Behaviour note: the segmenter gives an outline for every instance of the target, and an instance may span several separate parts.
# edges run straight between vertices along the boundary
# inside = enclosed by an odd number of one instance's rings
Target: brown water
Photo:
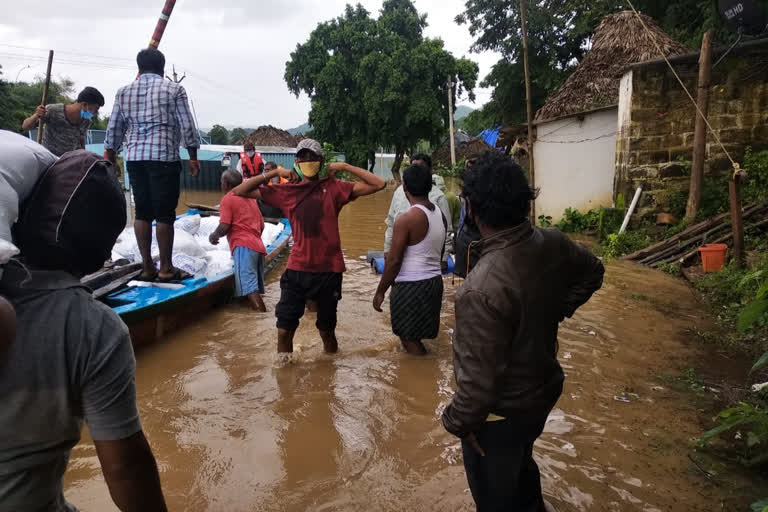
[[[259,315],[235,305],[219,309],[204,318],[191,319],[187,328],[137,355],[138,396],[144,427],[158,460],[165,494],[171,510],[208,511],[329,511],[474,510],[461,465],[459,442],[443,430],[439,416],[453,393],[450,335],[454,325],[452,304],[455,288],[448,278],[440,338],[427,343],[431,355],[422,359],[403,354],[390,330],[388,315],[374,312],[370,304],[378,280],[359,257],[368,249],[381,247],[390,193],[359,200],[346,208],[339,219],[348,264],[339,316],[340,355],[325,356],[309,313],[297,334],[295,361],[287,366],[275,363],[275,331],[273,314]],[[700,324],[705,313],[685,284],[661,274],[625,264],[610,264],[605,287],[561,329],[560,357],[567,375],[565,391],[536,447],[545,494],[557,510],[660,511],[743,510],[750,496],[750,482],[731,478],[727,485],[707,479],[689,459],[690,441],[700,433],[702,412],[689,403],[685,394],[669,389],[657,376],[675,374],[701,356],[700,349],[686,344],[687,330]],[[114,511],[91,442],[86,439],[74,449],[67,478],[66,497],[84,511]],[[272,312],[279,295],[279,268],[269,276],[266,303]],[[630,403],[615,400],[626,395]]]

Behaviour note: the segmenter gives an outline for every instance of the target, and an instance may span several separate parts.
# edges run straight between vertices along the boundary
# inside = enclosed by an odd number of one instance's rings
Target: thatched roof
[[[474,136],[463,142],[460,142],[455,145],[456,160],[458,162],[472,155],[489,151],[495,149],[483,140]],[[450,167],[451,163],[450,145],[449,141],[442,146],[435,150],[432,155],[433,165],[442,165],[446,167]]]
[[[250,142],[257,146],[278,146],[291,148],[295,148],[299,142],[307,137],[300,135],[295,136],[284,130],[269,125],[259,127],[246,137],[236,142],[237,145],[241,145],[246,142]]]
[[[688,49],[668,36],[649,16],[641,15],[650,32],[646,32],[640,22],[631,10],[606,16],[601,22],[594,34],[593,45],[580,64],[557,92],[550,96],[544,106],[537,112],[536,117],[538,121],[558,118],[618,104],[620,80],[629,65],[660,58],[659,53],[653,41],[655,39],[666,55],[671,56],[689,53]]]

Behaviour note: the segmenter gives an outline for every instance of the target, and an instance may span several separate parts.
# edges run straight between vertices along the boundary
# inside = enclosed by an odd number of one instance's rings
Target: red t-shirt
[[[220,222],[231,226],[227,236],[230,248],[233,253],[236,247],[244,247],[260,253],[266,254],[266,250],[261,238],[264,227],[264,221],[257,200],[236,196],[231,191],[222,198],[220,205]]]
[[[294,244],[287,265],[287,269],[306,272],[333,272],[340,273],[346,271],[341,246],[338,223],[338,215],[344,205],[353,200],[352,196],[354,183],[340,181],[334,178],[315,181],[306,181],[296,184],[284,184],[268,187],[264,186],[260,187],[262,201],[271,206],[279,207],[288,217],[293,230]]]

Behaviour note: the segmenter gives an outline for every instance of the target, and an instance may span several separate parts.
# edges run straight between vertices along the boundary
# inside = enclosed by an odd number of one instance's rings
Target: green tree
[[[237,144],[241,140],[245,138],[251,132],[241,127],[237,127],[230,131],[229,136],[229,144]]]
[[[528,4],[529,51],[534,110],[538,110],[550,94],[557,90],[589,50],[592,34],[605,15],[629,9],[627,2],[620,0],[526,0]],[[498,51],[503,56],[480,86],[494,88],[492,99],[475,118],[489,123],[483,128],[496,124],[517,124],[525,121],[525,99],[519,0],[466,0],[465,11],[456,18],[457,23],[466,24],[475,40],[472,47],[473,51]],[[654,0],[634,0],[634,5],[642,12],[650,16],[671,36],[691,48],[699,48],[703,32],[715,27],[717,41],[724,44],[732,37],[722,25],[711,0],[671,0],[665,3]]]
[[[448,80],[452,80],[454,100],[465,94],[473,101],[478,68],[475,63],[466,59],[457,59],[444,49],[442,41],[425,38],[426,15],[419,14],[410,0],[385,0],[378,19],[373,19],[362,6],[347,6],[343,15],[334,20],[319,24],[305,44],[299,45],[287,64],[285,78],[290,91],[298,96],[302,91],[310,97],[312,104],[309,120],[316,136],[344,150],[349,161],[360,165],[372,160],[377,147],[393,147],[396,155],[392,174],[399,180],[399,168],[405,153],[416,147],[421,139],[436,143],[445,134],[448,117]]]
[[[212,128],[209,133],[211,140],[211,144],[224,145],[228,144],[230,139],[228,130],[224,127],[220,125],[216,124]]]
[[[0,128],[20,133],[23,120],[31,115],[42,99],[43,77],[38,76],[33,83],[22,82],[10,83],[2,79],[2,66],[0,66]],[[70,103],[75,100],[71,98],[74,89],[72,80],[65,78],[60,80],[51,82],[49,88],[48,103]]]

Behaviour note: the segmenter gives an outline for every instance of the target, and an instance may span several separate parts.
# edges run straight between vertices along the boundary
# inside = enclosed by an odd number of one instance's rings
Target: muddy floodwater
[[[271,313],[257,314],[235,303],[190,320],[186,328],[136,355],[138,398],[144,428],[159,463],[164,492],[171,511],[461,511],[474,509],[462,468],[459,441],[444,431],[439,416],[452,395],[451,333],[454,326],[453,299],[459,281],[447,280],[440,338],[427,342],[430,355],[421,359],[404,353],[390,330],[388,313],[376,313],[370,303],[378,281],[360,256],[382,244],[390,192],[356,201],[343,211],[340,221],[347,266],[339,312],[339,355],[324,356],[312,314],[307,313],[296,336],[294,364],[277,365],[274,307],[279,297],[280,267],[269,275],[265,300]],[[702,413],[686,394],[665,384],[664,375],[677,375],[702,355],[702,348],[690,342],[690,332],[706,321],[707,313],[684,283],[660,273],[621,263],[611,263],[604,288],[561,329],[559,357],[567,375],[565,390],[536,447],[546,498],[558,511],[689,511],[744,510],[753,484],[735,477],[725,485],[711,481],[689,458],[691,441],[702,432]],[[82,442],[74,449],[66,479],[66,497],[83,511],[114,511],[87,429]],[[218,194],[188,195],[182,201],[216,204]]]

